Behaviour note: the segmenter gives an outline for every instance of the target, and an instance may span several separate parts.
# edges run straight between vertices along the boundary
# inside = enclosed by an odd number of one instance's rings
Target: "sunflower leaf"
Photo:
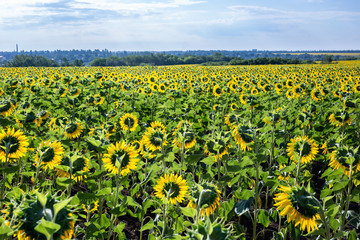
[[[236,214],[239,216],[240,216],[249,211],[251,206],[254,201],[254,197],[251,197],[247,200],[242,200],[239,202],[235,204],[235,209],[234,209]]]
[[[150,229],[154,228],[155,224],[154,226],[154,222],[153,219],[149,219],[151,220],[144,225],[143,226],[139,231],[141,232],[146,230],[150,230]]]
[[[36,195],[38,200],[43,207],[44,208],[45,208],[47,201],[46,195],[45,197],[42,193],[36,192]]]
[[[58,213],[60,211],[70,203],[72,199],[72,197],[67,199],[66,199],[53,205],[54,212],[55,218]]]
[[[48,240],[52,238],[50,237],[59,230],[60,230],[61,226],[60,225],[50,221],[46,221],[43,217],[40,222],[35,228],[36,231],[45,235]]]
[[[183,214],[188,217],[194,218],[196,214],[196,209],[188,207],[180,207],[182,214]]]

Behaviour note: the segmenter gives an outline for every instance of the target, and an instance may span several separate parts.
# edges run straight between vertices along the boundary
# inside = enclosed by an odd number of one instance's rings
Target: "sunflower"
[[[70,162],[70,157],[66,156],[67,157],[63,157],[60,165],[65,166],[71,167],[72,173],[72,179],[73,179],[77,182],[81,181],[85,178],[87,178],[87,176],[83,174],[89,172],[89,159],[85,157],[80,157],[76,158],[73,162]],[[70,173],[64,170],[60,169],[56,169],[56,176],[70,178]]]
[[[165,93],[166,89],[166,87],[164,83],[163,83],[159,85],[158,90],[160,93]]]
[[[356,153],[351,149],[345,148],[346,147],[342,147],[330,153],[330,161],[329,166],[333,168],[334,169],[343,169],[345,174],[349,177],[350,175],[350,166],[346,161],[349,157],[353,157],[355,160],[353,163],[353,171],[360,171],[360,155]]]
[[[180,148],[184,147],[183,146],[183,143],[186,143],[185,144],[184,148],[187,149],[194,147],[197,141],[196,140],[195,134],[191,127],[191,123],[188,121],[181,120],[179,124],[177,126],[173,134],[174,137],[172,144]]]
[[[236,103],[231,103],[230,107],[232,111],[233,109],[233,111],[238,109],[238,107]]]
[[[255,87],[251,89],[251,94],[253,95],[257,95],[259,92],[257,88]]]
[[[167,145],[166,134],[166,132],[160,128],[153,128],[149,127],[145,133],[142,139],[142,141],[146,148],[153,152],[157,150],[161,150],[162,147],[166,145]]]
[[[226,115],[225,118],[225,123],[231,128],[232,128],[238,123],[238,119],[237,115],[233,114],[234,113],[230,113]]]
[[[316,221],[320,219],[320,214],[319,216],[316,200],[311,194],[306,191],[304,187],[292,187],[280,186],[279,189],[282,192],[275,194],[274,198],[275,204],[274,204],[280,212],[280,216],[288,215],[288,222],[293,222],[295,225],[295,227],[300,226],[300,230],[310,232],[318,228]]]
[[[17,233],[17,240],[46,240],[47,238],[41,233],[35,230],[36,226],[40,223],[43,218],[58,225],[60,229],[54,233],[52,239],[56,240],[65,239],[72,239],[74,236],[74,230],[75,224],[71,213],[67,206],[66,206],[57,212],[56,219],[49,219],[53,218],[55,213],[54,206],[57,202],[59,202],[57,198],[47,197],[47,200],[45,206],[42,205],[39,200],[35,200],[33,195],[25,199],[26,201],[26,206],[21,212],[19,219],[20,225],[19,230]]]
[[[135,131],[138,125],[138,121],[137,117],[133,114],[126,113],[120,120],[120,124],[123,130],[132,132]]]
[[[37,166],[44,166],[44,170],[51,169],[60,164],[62,159],[62,155],[64,154],[64,149],[60,141],[52,141],[54,142],[48,141],[42,141],[39,146],[38,149],[37,153],[35,157],[35,161],[34,165]]]
[[[9,116],[14,112],[15,108],[14,104],[9,100],[4,100],[0,101],[0,114],[5,117],[8,117]]]
[[[218,104],[214,104],[212,108],[214,111],[218,111],[220,108]]]
[[[251,147],[247,145],[253,142],[252,132],[251,128],[247,126],[236,125],[233,127],[232,134],[235,140],[236,144],[240,145],[242,150],[244,151],[248,151],[251,150]]]
[[[152,122],[150,126],[152,127],[150,128],[156,129],[154,130],[159,129],[163,131],[166,131],[166,128],[164,124],[158,121],[154,121],[156,122]]]
[[[220,161],[224,155],[228,154],[228,151],[227,151],[230,145],[225,142],[221,137],[220,139],[216,140],[216,142],[211,140],[206,142],[205,145],[204,149],[205,149],[204,153],[208,155],[214,156],[216,163],[219,159]],[[219,154],[218,153],[214,148],[216,144],[220,145]]]
[[[280,122],[281,122],[281,118],[280,114],[276,113],[269,112],[266,117],[263,118],[263,121],[267,124],[272,124],[274,120],[275,124],[276,124]]]
[[[108,147],[107,152],[104,156],[103,162],[106,170],[114,174],[119,174],[122,176],[129,174],[131,170],[135,170],[137,168],[137,164],[139,160],[137,151],[136,151],[134,146],[128,145],[124,141],[120,142],[117,142]]]
[[[311,92],[311,96],[313,100],[317,101],[321,101],[323,96],[324,96],[322,92],[322,91],[317,88],[314,88]]]
[[[205,182],[206,183],[197,184],[192,187],[190,191],[190,198],[192,198],[192,200],[188,203],[187,207],[195,208],[196,209],[199,205],[200,207],[200,216],[204,217],[212,215],[215,211],[217,207],[220,207],[220,196],[221,192],[218,189],[214,184],[207,183]]]
[[[177,202],[180,203],[184,201],[186,194],[187,196],[188,187],[186,184],[186,180],[176,174],[165,174],[164,177],[160,177],[160,178],[157,182],[155,188],[154,186],[155,194],[155,195],[163,200],[168,199],[169,203],[175,205]]]
[[[78,138],[81,135],[82,131],[82,124],[80,123],[69,123],[65,128],[64,133],[67,138],[72,139]]]
[[[246,95],[242,94],[240,96],[240,102],[245,105],[248,104],[248,99]]]
[[[213,95],[217,97],[220,97],[222,93],[222,90],[218,84],[216,84],[213,88]]]
[[[100,105],[104,102],[104,97],[103,97],[98,94],[97,94],[93,96],[94,100],[93,102],[95,103],[93,104]]]
[[[347,124],[348,125],[350,125],[352,123],[352,119],[349,114],[348,112],[344,111],[337,111],[337,112],[330,115],[329,118],[328,118],[331,124],[336,126],[337,127],[343,126]]]
[[[318,146],[313,139],[310,139],[306,136],[301,136],[293,138],[289,141],[291,141],[288,145],[287,150],[289,158],[295,162],[299,161],[298,160],[298,157],[301,157],[301,163],[305,164],[308,163],[314,159],[316,154],[318,153]]]
[[[1,162],[12,161],[11,159],[15,159],[23,157],[26,153],[27,151],[27,147],[29,144],[28,140],[24,133],[19,130],[15,131],[15,128],[7,128],[7,130],[2,129],[0,133],[0,158]]]
[[[80,89],[75,87],[76,88],[71,88],[69,91],[70,96],[74,97],[78,96],[81,92],[81,90]]]

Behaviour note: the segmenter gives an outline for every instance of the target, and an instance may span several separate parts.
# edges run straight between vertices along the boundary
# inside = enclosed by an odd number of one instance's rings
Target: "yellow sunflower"
[[[181,120],[179,124],[177,126],[173,134],[175,137],[172,142],[172,144],[180,148],[184,147],[183,146],[183,143],[186,143],[185,144],[184,148],[187,149],[194,147],[197,141],[196,140],[195,134],[191,127],[191,123],[188,121]]]
[[[312,139],[310,139],[306,136],[300,136],[291,139],[289,145],[288,143],[287,149],[288,155],[292,161],[297,162],[299,157],[301,157],[301,163],[304,164],[308,163],[313,160],[318,152],[318,144]]]
[[[22,157],[26,154],[29,143],[27,138],[24,134],[24,133],[19,130],[15,131],[15,128],[7,128],[7,130],[2,129],[0,133],[0,158],[1,162],[5,162],[7,161],[11,163],[12,159],[17,159]]]
[[[125,113],[120,120],[120,124],[123,130],[132,132],[135,131],[138,125],[138,121],[137,117],[133,114]]]
[[[328,118],[331,124],[336,126],[337,127],[343,126],[346,125],[350,125],[352,123],[352,119],[349,114],[348,112],[341,111],[337,111],[337,112],[330,115],[329,118]]]
[[[233,127],[232,134],[235,140],[236,144],[240,145],[240,146],[243,151],[247,151],[251,150],[251,147],[247,145],[253,142],[253,140],[252,131],[250,127],[246,126],[238,125],[237,127],[236,125]]]
[[[102,95],[97,94],[93,96],[94,100],[94,104],[99,105],[101,105],[104,101],[104,97],[100,96]]]
[[[39,146],[38,149],[37,153],[35,157],[35,161],[34,165],[37,167],[38,165],[43,166],[45,170],[49,169],[53,169],[56,166],[60,164],[62,159],[62,155],[64,154],[64,149],[60,141],[52,141],[54,142],[48,141],[42,141]]]
[[[73,179],[77,182],[81,181],[85,178],[87,178],[88,177],[84,174],[89,172],[89,159],[85,157],[80,157],[76,158],[70,165],[70,161],[71,161],[69,157],[63,157],[60,165],[71,167],[72,173],[72,179]],[[61,169],[56,169],[56,176],[70,178],[70,173]]]
[[[200,216],[203,217],[212,215],[215,211],[217,207],[220,207],[220,196],[221,192],[218,189],[214,184],[207,183],[205,182],[206,183],[197,184],[192,187],[190,191],[190,197],[192,200],[188,203],[187,207],[195,208],[196,209],[199,205],[200,209]]]
[[[230,145],[226,143],[223,139],[224,138],[220,138],[215,141],[210,140],[205,143],[204,152],[205,154],[213,156],[215,158],[215,162],[218,162],[216,161],[221,160],[224,155],[228,154],[228,151],[227,151],[230,146]],[[216,145],[216,144],[220,145],[219,154],[218,153],[214,148]]]
[[[0,101],[0,114],[5,117],[7,117],[11,115],[14,111],[15,109],[15,105],[9,100],[2,100],[4,101]]]
[[[71,123],[66,126],[64,132],[65,136],[70,139],[74,139],[80,137],[80,136],[82,132],[82,125],[79,121],[79,123]]]
[[[150,126],[151,126],[151,128],[155,129],[159,129],[165,131],[166,129],[165,125],[162,123],[158,121],[154,121],[156,122],[152,122]]]
[[[157,150],[161,150],[162,146],[163,146],[167,145],[166,134],[166,132],[160,128],[155,128],[149,127],[145,133],[142,139],[142,141],[146,148],[153,152]]]
[[[169,203],[174,205],[178,202],[179,203],[183,202],[185,199],[186,194],[187,196],[188,187],[186,183],[186,180],[176,174],[165,174],[164,177],[160,177],[160,178],[157,182],[154,188],[155,192],[155,195],[163,200],[168,199]]]
[[[320,219],[320,216],[318,212],[318,207],[314,198],[311,194],[306,191],[304,187],[292,187],[280,186],[279,189],[282,192],[275,194],[274,198],[275,204],[274,204],[280,212],[280,216],[288,216],[288,222],[293,222],[295,225],[295,227],[300,226],[300,230],[310,232],[318,228],[316,221]]]
[[[213,88],[213,95],[217,97],[220,97],[222,93],[222,90],[218,84],[216,84]]]
[[[233,109],[233,111],[238,109],[238,107],[236,103],[231,103],[230,107],[232,111]]]
[[[353,164],[353,169],[352,167],[353,172],[358,171],[360,171],[360,158],[359,154],[355,153],[352,149],[348,149],[344,147],[342,147],[330,153],[330,161],[329,166],[333,168],[334,169],[343,169],[345,174],[349,177],[350,175],[350,166],[347,162],[346,160],[351,156],[355,158],[355,160]]]
[[[231,130],[238,122],[238,118],[235,114],[231,113],[227,114],[224,118],[225,118],[225,122],[230,128]]]
[[[115,174],[119,174],[122,176],[129,174],[131,170],[135,170],[137,168],[137,164],[139,160],[137,151],[136,151],[134,146],[128,145],[123,141],[121,142],[117,142],[108,147],[107,152],[104,156],[103,161],[105,169],[109,172]]]

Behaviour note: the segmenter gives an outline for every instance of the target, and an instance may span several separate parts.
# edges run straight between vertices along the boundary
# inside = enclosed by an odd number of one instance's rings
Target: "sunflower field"
[[[285,239],[358,239],[360,223],[360,62],[337,64],[250,66],[217,66],[111,67],[18,68],[0,68],[0,239],[39,240],[74,239]]]

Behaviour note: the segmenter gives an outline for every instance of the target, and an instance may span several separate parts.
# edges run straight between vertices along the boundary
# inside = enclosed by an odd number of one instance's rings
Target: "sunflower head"
[[[213,88],[213,95],[217,97],[220,97],[222,93],[222,90],[218,84],[216,84]]]
[[[191,200],[188,204],[188,208],[189,207],[195,208],[200,207],[200,216],[204,216],[203,217],[212,215],[215,212],[216,208],[220,206],[220,195],[221,193],[215,185],[210,183],[204,182],[205,183],[196,184],[190,189],[189,193]]]
[[[72,215],[68,206],[64,206],[64,207],[60,209],[54,208],[54,205],[59,202],[59,198],[50,196],[47,197],[43,196],[41,198],[37,195],[33,194],[25,197],[25,207],[21,209],[20,214],[16,217],[16,221],[18,221],[20,226],[18,231],[17,236],[19,240],[30,240],[34,239],[41,240],[46,240],[47,238],[42,232],[37,231],[37,227],[42,224],[44,220],[55,223],[59,226],[59,229],[52,234],[52,239],[72,239],[74,234],[74,221]]]
[[[196,139],[195,134],[192,128],[191,127],[191,123],[188,121],[184,121],[182,120],[177,126],[173,134],[175,137],[172,143],[176,146],[180,148],[182,148],[185,143],[184,149],[189,149],[195,146],[196,142]]]
[[[132,132],[135,131],[138,125],[138,118],[133,114],[126,113],[120,120],[120,124],[123,130]]]
[[[69,168],[68,172],[60,168],[56,169],[56,175],[60,177],[64,177],[69,178],[70,176],[69,170],[70,171],[72,172],[72,177],[76,182],[81,181],[88,176],[84,175],[89,171],[89,159],[85,157],[79,156],[75,157],[64,156],[61,161],[61,166],[65,166]]]
[[[161,150],[162,147],[168,144],[166,139],[167,137],[166,131],[161,128],[155,128],[149,127],[145,133],[144,134],[142,141],[146,148],[147,148],[151,151]]]
[[[43,166],[45,170],[48,169],[53,169],[53,168],[61,163],[62,156],[64,153],[64,149],[62,146],[61,142],[57,141],[52,142],[50,141],[45,141],[41,142],[38,148],[37,153],[35,157],[35,166]]]
[[[8,117],[9,116],[13,113],[15,109],[15,105],[9,100],[4,100],[0,101],[0,114],[5,117]]]
[[[187,196],[188,187],[186,184],[186,180],[181,177],[181,176],[174,174],[166,174],[158,180],[154,188],[155,192],[155,195],[163,200],[166,200],[171,204],[175,205],[177,202],[180,203],[184,201],[186,194]]]
[[[280,186],[279,188],[280,192],[276,194],[274,199],[275,201],[274,207],[275,205],[279,211],[281,216],[288,216],[288,221],[294,223],[295,227],[300,226],[300,230],[310,232],[316,229],[318,229],[316,221],[321,218],[318,212],[318,206],[317,201],[314,196],[307,191],[304,187],[292,187]]]
[[[350,164],[351,162],[353,172],[360,171],[360,154],[356,151],[350,148],[346,147],[340,147],[331,153],[329,166],[333,168],[334,169],[343,169],[345,174],[350,177]]]
[[[108,147],[107,152],[104,156],[103,162],[106,170],[111,173],[115,174],[119,174],[122,176],[129,174],[131,170],[135,170],[137,168],[137,164],[139,160],[138,157],[138,152],[136,151],[134,146],[125,143],[125,141],[121,141],[123,142],[119,142],[112,144]]]
[[[82,125],[79,121],[79,123],[71,123],[65,126],[65,128],[64,133],[67,138],[71,139],[75,139],[79,137],[81,137],[80,136],[82,132]]]
[[[232,131],[232,134],[234,138],[236,143],[242,147],[240,148],[244,151],[251,150],[251,146],[250,148],[249,143],[250,145],[253,141],[253,131],[249,126],[245,125],[235,125]]]
[[[318,146],[313,139],[310,139],[306,136],[300,136],[294,138],[289,141],[291,141],[288,145],[287,149],[288,155],[290,159],[296,162],[301,158],[301,163],[305,163],[304,164],[308,163],[313,160],[318,152]]]
[[[225,118],[225,123],[231,128],[232,128],[237,124],[239,120],[236,114],[232,113],[230,113],[226,115]]]
[[[0,135],[0,158],[1,162],[6,162],[6,161],[10,162],[14,160],[22,157],[26,154],[29,143],[27,138],[24,134],[24,133],[19,130],[15,130],[15,128],[7,128],[7,130],[3,129],[1,130]]]
[[[336,112],[330,115],[329,118],[328,118],[331,124],[336,126],[338,127],[346,125],[350,125],[352,121],[352,119],[347,111],[336,111]]]

